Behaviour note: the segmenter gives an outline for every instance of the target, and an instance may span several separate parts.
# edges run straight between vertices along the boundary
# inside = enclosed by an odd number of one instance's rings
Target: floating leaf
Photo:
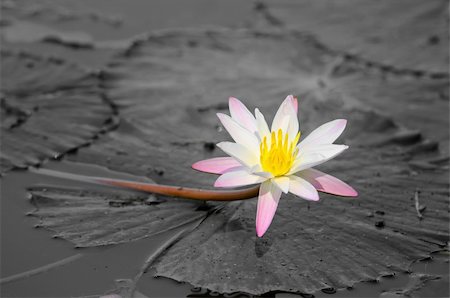
[[[394,2],[388,1],[354,0],[342,0],[330,3],[326,0],[317,1],[263,1],[268,4],[257,7],[271,24],[310,32],[317,36],[324,46],[332,51],[346,53],[348,58],[359,61],[369,67],[421,77],[426,75],[447,76],[448,46],[447,1],[438,1],[402,0]]]
[[[133,241],[172,229],[204,218],[211,207],[201,203],[184,200],[171,199],[166,202],[153,196],[116,194],[112,192],[102,192],[87,190],[46,187],[30,187],[31,203],[36,206],[36,210],[29,214],[42,219],[38,226],[58,232],[53,237],[63,238],[75,243],[79,247],[107,245]]]
[[[76,65],[67,63],[60,59],[50,57],[46,58],[23,52],[18,52],[3,50],[1,51],[2,59],[2,92],[8,96],[14,96],[39,95],[69,89],[80,89],[85,92],[91,91],[95,91],[99,81],[94,76],[90,75],[84,70]],[[34,103],[40,103],[37,99]]]
[[[242,291],[255,294],[277,291],[312,293],[321,289],[346,287],[363,280],[371,280],[398,270],[407,270],[412,261],[438,249],[448,241],[448,172],[439,161],[425,174],[410,168],[410,162],[436,160],[439,156],[438,145],[427,139],[443,123],[448,123],[448,102],[440,102],[434,94],[446,91],[447,79],[418,79],[392,74],[387,77],[382,73],[345,59],[333,52],[322,48],[312,36],[296,32],[276,33],[252,31],[216,30],[196,31],[182,30],[151,36],[136,43],[114,62],[104,82],[109,95],[119,107],[122,120],[120,127],[70,158],[80,161],[103,165],[121,171],[150,176],[159,182],[193,186],[212,185],[213,177],[190,170],[192,162],[222,154],[207,144],[225,139],[225,134],[218,125],[214,112],[226,109],[223,104],[230,95],[242,98],[251,107],[258,107],[269,115],[286,95],[292,93],[299,97],[299,111],[302,135],[307,135],[313,127],[336,118],[348,118],[348,129],[343,137],[350,148],[338,158],[326,164],[325,171],[351,184],[361,193],[358,199],[341,199],[322,194],[319,203],[311,203],[289,196],[282,198],[270,230],[262,239],[257,239],[255,233],[256,200],[229,203],[206,218],[199,227],[167,249],[153,264],[156,274],[220,292]],[[66,218],[52,219],[45,211],[55,203],[40,206],[43,223],[58,220],[62,223],[51,227],[64,237],[78,244],[77,237],[84,239],[83,246],[96,245],[95,239],[83,238],[86,230],[76,230]],[[192,211],[181,201],[167,201],[152,213],[156,217],[168,205],[174,213]],[[418,219],[414,203],[415,189],[421,190],[420,202],[427,206],[422,221]],[[424,116],[414,111],[404,111],[406,106],[424,107],[435,118],[421,126]],[[115,217],[107,217],[95,233],[104,234],[104,239],[112,238],[104,227],[114,223]],[[151,225],[149,232],[165,227],[161,225]],[[53,199],[65,194],[51,190]],[[73,232],[68,238],[66,231]]]
[[[25,167],[31,164],[39,164],[44,158],[57,157],[66,152],[87,144],[104,129],[105,124],[111,124],[113,113],[112,106],[102,98],[98,85],[98,78],[75,66],[56,59],[44,58],[21,53],[2,51],[2,91],[1,111],[2,119],[1,123],[2,149],[0,159],[0,171],[4,172],[15,167]]]

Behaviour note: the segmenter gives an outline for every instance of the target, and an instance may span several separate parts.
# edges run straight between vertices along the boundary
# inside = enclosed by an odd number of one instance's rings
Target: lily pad
[[[205,217],[209,208],[197,202],[173,199],[166,201],[147,195],[127,195],[110,192],[99,192],[88,190],[60,188],[42,186],[29,188],[32,203],[37,208],[29,214],[43,219],[37,226],[58,232],[52,237],[63,238],[76,243],[77,247],[86,247],[116,244],[133,241],[172,229],[201,219]]]
[[[348,287],[359,281],[372,280],[399,270],[408,270],[411,262],[441,248],[448,242],[448,169],[441,160],[438,144],[433,138],[442,123],[448,123],[448,102],[441,102],[435,96],[437,92],[445,92],[448,79],[417,78],[380,72],[322,47],[312,36],[294,31],[285,33],[238,30],[182,30],[152,35],[135,43],[111,64],[104,82],[109,97],[118,105],[121,121],[120,127],[70,158],[75,160],[107,166],[113,169],[151,177],[158,182],[194,186],[212,185],[215,176],[192,172],[190,165],[194,162],[209,157],[225,155],[209,144],[229,138],[219,125],[214,112],[225,110],[228,96],[235,96],[245,101],[250,108],[259,107],[266,115],[275,109],[286,95],[292,93],[299,97],[299,114],[302,133],[306,136],[315,126],[336,118],[348,118],[348,128],[339,142],[350,145],[350,149],[334,160],[327,163],[323,169],[354,186],[360,194],[359,199],[344,199],[322,194],[319,203],[310,203],[288,196],[282,198],[270,229],[261,240],[255,234],[256,200],[228,203],[208,216],[195,230],[166,249],[152,264],[155,274],[220,292],[243,292],[258,294],[274,291],[312,293],[320,289]],[[62,224],[51,224],[51,229],[78,245],[96,245],[96,238],[83,238],[87,229],[74,229],[74,216],[55,219],[60,212],[46,213],[55,203],[40,206],[39,214],[44,224],[59,220]],[[433,119],[420,128],[414,119],[423,119],[420,113],[402,108],[406,106],[427,106],[428,113],[433,112]],[[115,242],[113,231],[104,227],[114,223],[115,217],[109,215],[95,233],[103,234],[102,242]],[[427,205],[422,218],[418,218],[414,200],[416,190],[420,190],[420,204]],[[425,173],[412,169],[410,163],[427,161],[434,166]],[[190,210],[183,201],[176,201],[168,207],[175,213]],[[166,225],[148,225],[140,219],[135,222],[149,228],[148,232],[164,229]],[[164,202],[152,215],[165,217]],[[87,208],[82,204],[73,207],[71,212],[80,214]],[[62,197],[65,193],[49,189],[52,198]]]
[[[333,51],[346,53],[350,57],[361,60],[369,66],[383,68],[388,71],[395,71],[408,73],[419,76],[429,75],[448,76],[448,33],[447,10],[448,2],[444,0],[440,1],[400,0],[394,2],[387,0],[376,1],[366,0],[344,0],[330,2],[326,0],[312,1],[273,1],[267,0],[256,6],[262,14],[267,19],[269,24],[311,32],[327,47]]]
[[[98,85],[99,81],[96,75],[91,74],[76,66],[57,59],[40,57],[21,52],[2,51],[2,96],[1,113],[2,117],[1,126],[2,144],[0,160],[0,172],[4,172],[12,168],[38,164],[45,158],[57,157],[66,152],[87,144],[104,129],[106,124],[110,124],[114,113],[112,106],[103,99]]]

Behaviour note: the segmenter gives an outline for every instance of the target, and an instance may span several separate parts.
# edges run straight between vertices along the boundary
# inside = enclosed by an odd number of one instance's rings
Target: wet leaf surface
[[[45,158],[57,157],[66,152],[87,144],[109,125],[113,124],[113,107],[103,99],[98,85],[99,81],[97,77],[76,66],[57,59],[35,56],[22,52],[2,51],[2,52],[1,122],[2,146],[0,161],[0,172],[4,172],[13,168],[39,164]]]
[[[85,91],[94,91],[97,86],[98,82],[95,77],[90,75],[84,70],[78,66],[73,64],[69,64],[60,59],[52,57],[47,58],[25,52],[2,50],[2,69],[3,73],[2,82],[2,92],[9,96],[24,96],[45,94],[68,89],[88,89]]]
[[[336,51],[346,52],[350,56],[357,59],[367,60],[368,66],[380,66],[392,71],[409,72],[421,76],[434,73],[448,77],[448,31],[447,12],[448,2],[444,0],[428,1],[412,0],[402,0],[393,2],[388,0],[377,1],[365,0],[347,0],[330,2],[326,0],[312,1],[305,0],[297,1],[284,0],[280,1],[273,1],[269,0],[260,2],[257,9],[269,25],[286,28],[293,28],[313,33],[327,47]]]
[[[37,226],[58,232],[53,237],[66,239],[75,243],[79,247],[98,246],[122,243],[140,239],[194,222],[205,217],[211,208],[207,208],[201,203],[184,200],[179,200],[172,198],[168,201],[156,198],[152,195],[127,195],[111,192],[97,192],[88,190],[72,189],[61,189],[45,186],[29,188],[32,203],[37,209],[29,214],[43,219]]]
[[[192,30],[153,35],[136,43],[114,62],[104,78],[109,97],[118,105],[121,119],[120,127],[70,158],[75,160],[107,166],[113,169],[151,177],[158,182],[195,186],[211,186],[214,176],[194,172],[189,168],[192,163],[203,158],[223,155],[210,144],[228,138],[219,125],[214,112],[225,111],[227,96],[235,96],[244,100],[250,108],[259,107],[270,118],[286,95],[292,93],[299,96],[300,121],[303,136],[322,123],[337,118],[348,118],[348,127],[340,142],[352,147],[337,159],[325,164],[323,170],[340,178],[354,186],[361,193],[358,199],[337,198],[322,194],[320,203],[311,203],[289,196],[283,197],[273,223],[265,237],[257,240],[255,233],[256,200],[229,203],[216,212],[210,213],[199,227],[163,252],[152,265],[156,275],[168,277],[220,292],[244,292],[258,294],[274,291],[312,293],[321,289],[346,287],[363,280],[373,280],[384,274],[408,269],[413,260],[424,257],[446,244],[448,240],[448,173],[446,148],[442,157],[438,144],[449,140],[435,131],[443,124],[448,124],[448,102],[436,98],[436,94],[446,93],[447,79],[416,78],[384,72],[346,59],[341,55],[323,48],[312,36],[298,32],[274,33],[240,30]],[[169,200],[156,206],[149,216],[147,205],[112,207],[107,201],[112,199],[102,194],[89,193],[88,200],[69,190],[50,188],[44,193],[38,189],[31,191],[37,199],[41,223],[77,245],[88,246],[132,240],[165,229],[198,213],[190,202]],[[132,237],[117,235],[117,230],[105,227],[119,228],[115,215],[123,211],[122,219],[133,217],[131,226],[139,231]],[[102,205],[94,209],[95,216],[102,225],[76,227],[74,221],[94,216],[85,209],[91,204]],[[420,204],[426,206],[421,220],[417,215],[414,199],[415,191],[420,190]],[[153,220],[171,213],[179,214],[158,225]],[[434,115],[432,119],[419,112],[417,106]],[[412,167],[418,163],[430,165],[427,169]],[[102,211],[111,214],[99,220]],[[121,204],[125,198],[113,198]]]
[[[406,287],[405,289],[399,289],[388,292],[383,293],[383,294],[379,296],[383,298],[389,297],[393,298],[410,297],[414,297],[414,292],[422,288],[426,282],[427,282],[440,279],[440,277],[426,274],[412,274],[412,278],[410,282]]]

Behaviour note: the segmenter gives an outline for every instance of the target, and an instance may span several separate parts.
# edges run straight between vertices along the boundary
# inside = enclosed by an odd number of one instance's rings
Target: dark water
[[[1,284],[1,297],[58,297],[100,295],[107,293],[117,287],[117,280],[134,278],[149,254],[157,250],[159,245],[186,227],[182,227],[156,236],[129,243],[103,247],[75,249],[72,244],[63,240],[51,238],[51,233],[42,229],[33,227],[38,223],[37,219],[26,215],[33,207],[27,197],[26,187],[37,185],[62,185],[70,187],[89,189],[111,190],[108,188],[20,171],[6,174],[2,179],[1,195],[2,199],[1,218],[2,235],[1,258],[1,278],[7,280]],[[415,282],[411,274],[400,272],[393,277],[383,277],[377,282],[364,282],[356,284],[351,290],[331,290],[315,293],[315,297],[401,297],[390,291],[397,289],[404,289]],[[137,287],[137,292],[149,297],[217,297],[218,293],[212,293],[204,289],[194,288],[188,284],[180,283],[164,278],[154,278],[151,271],[142,276]],[[441,279],[426,282],[425,286],[414,293],[419,297],[446,297],[448,293],[448,253],[433,254],[433,259],[415,262],[411,268],[413,274],[443,275]],[[46,167],[62,171],[87,175],[94,175],[126,179],[140,179],[129,175],[110,171],[97,166],[64,162],[49,162]],[[295,294],[280,293],[269,293],[263,297],[299,297]]]

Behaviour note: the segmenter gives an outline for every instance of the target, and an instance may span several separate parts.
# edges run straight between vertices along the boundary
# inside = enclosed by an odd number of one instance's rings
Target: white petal
[[[244,146],[240,144],[231,142],[222,142],[217,144],[217,146],[227,154],[236,159],[243,165],[247,166],[248,168],[252,168],[254,165],[259,164],[259,156],[258,156],[253,152]],[[259,151],[258,154],[259,155]]]
[[[252,174],[259,176],[260,176],[266,179],[270,179],[274,177],[272,173],[268,172],[260,171],[262,172],[253,172]]]
[[[256,107],[255,112],[256,120],[258,131],[259,136],[261,141],[265,138],[264,137],[270,138],[270,131],[267,123],[262,113]]]
[[[252,133],[243,127],[227,115],[220,113],[216,113],[223,125],[235,142],[245,146],[250,150],[259,152],[259,142],[256,136]]]
[[[282,130],[282,132],[286,133],[288,130],[290,122],[290,116],[286,116],[284,117],[283,117],[278,126],[277,130],[280,129]],[[291,138],[289,135],[289,142]]]
[[[283,102],[280,106],[276,114],[272,123],[271,131],[278,131],[278,129],[282,129],[284,133],[288,133],[290,142],[294,138],[298,132],[299,126],[298,122],[297,115],[294,104],[295,98],[290,94]],[[288,124],[284,123],[284,118],[287,117]]]
[[[326,123],[322,125],[309,134],[306,138],[302,140],[298,146],[299,150],[302,150],[310,146],[317,145],[327,144],[331,144],[341,135],[344,130],[346,126],[347,120],[343,119],[338,119]]]
[[[281,177],[277,177],[272,179],[273,183],[277,185],[284,193],[288,193],[289,191],[290,185],[290,181],[289,177],[283,176]]]
[[[299,130],[299,125],[298,118],[297,109],[294,105],[294,101],[295,103],[296,101],[292,95],[290,95],[285,99],[289,102],[288,106],[290,106],[289,111],[290,115],[289,120],[289,126],[287,131],[289,136],[290,141],[294,139],[297,134]]]
[[[281,196],[281,190],[270,181],[272,180],[268,180],[261,184],[258,200],[256,220],[256,231],[258,237],[262,237],[269,227],[272,221],[278,206],[279,200]]]
[[[231,170],[221,175],[216,181],[214,185],[216,187],[235,187],[249,185],[263,182],[268,179],[255,175],[249,173],[248,170],[242,169],[237,169],[235,170]]]
[[[289,175],[305,169],[310,168],[325,162],[333,158],[341,153],[349,147],[345,145],[327,144],[326,145],[308,146],[305,150],[300,152],[291,170],[288,174]]]
[[[299,177],[295,176],[289,176],[290,180],[290,183],[289,192],[302,198],[308,200],[314,201],[318,201],[319,200],[319,196],[317,191],[313,185],[305,180]]]
[[[229,106],[230,112],[232,119],[251,132],[254,133],[257,131],[257,127],[255,118],[247,108],[241,101],[236,98],[230,96],[229,101]]]
[[[273,178],[273,174],[269,172],[265,172],[262,168],[260,164],[257,164],[252,167],[250,171],[252,174],[257,175],[263,177],[267,179]]]

